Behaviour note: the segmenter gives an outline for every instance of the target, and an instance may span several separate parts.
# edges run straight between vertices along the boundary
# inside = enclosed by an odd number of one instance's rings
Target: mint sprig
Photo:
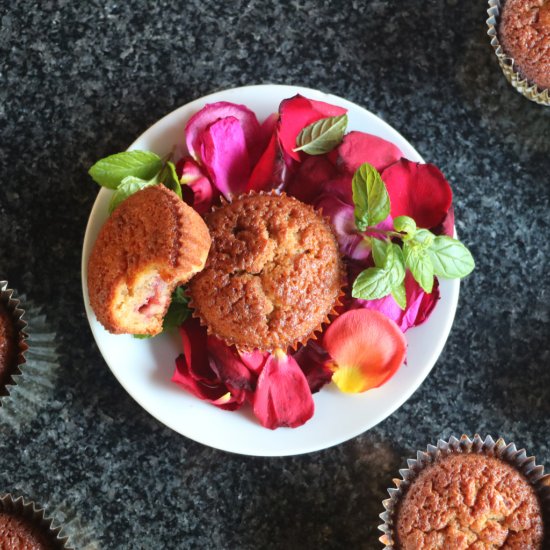
[[[385,185],[376,169],[366,162],[355,172],[352,181],[355,220],[358,231],[364,233],[364,238],[370,241],[375,267],[368,268],[359,274],[352,287],[352,297],[368,300],[377,299],[391,295],[402,309],[406,309],[406,297],[404,281],[407,268],[425,292],[432,293],[435,276],[447,279],[462,278],[471,273],[475,266],[474,260],[468,249],[458,240],[448,236],[437,236],[427,229],[417,227],[415,220],[407,216],[400,216],[393,219],[394,231],[384,230],[374,227],[389,216],[391,204]]]
[[[303,151],[311,155],[320,155],[330,151],[340,144],[344,135],[348,121],[347,113],[339,116],[327,117],[319,120],[303,128],[296,139],[296,148],[292,151]]]
[[[149,186],[161,183],[173,191],[182,199],[181,185],[176,173],[175,165],[170,159],[171,155],[164,159],[152,152],[148,151],[132,150],[112,155],[98,161],[90,168],[89,174],[99,185],[115,191],[110,201],[109,208],[110,213],[127,198],[136,192]]]

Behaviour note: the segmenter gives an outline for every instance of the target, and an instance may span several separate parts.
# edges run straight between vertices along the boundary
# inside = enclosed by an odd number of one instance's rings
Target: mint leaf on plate
[[[155,176],[160,170],[162,166],[162,159],[154,153],[147,151],[134,150],[115,154],[102,159],[97,162],[90,168],[89,173],[92,178],[100,185],[112,189],[116,189],[126,177],[131,176],[145,180],[149,180]]]
[[[182,192],[180,182],[177,176],[175,166],[173,162],[167,161],[158,176],[158,181],[163,184],[169,189],[173,191],[177,194],[180,199],[182,198]]]
[[[321,119],[303,128],[296,139],[296,148],[292,151],[303,151],[311,155],[320,155],[330,151],[340,144],[347,126],[348,120],[347,114],[336,116]]]
[[[379,173],[370,163],[365,163],[358,168],[353,177],[352,182],[353,201],[355,205],[355,210],[354,210],[356,226],[360,231],[364,231],[370,226],[374,226],[387,218],[390,212],[390,201],[388,193]]]
[[[109,213],[111,213],[126,199],[133,194],[145,188],[156,184],[156,177],[148,181],[133,176],[129,176],[124,178],[112,196],[109,205]]]
[[[407,241],[403,243],[403,254],[406,267],[410,270],[414,278],[426,293],[431,293],[433,288],[434,280],[434,267],[427,248],[421,244],[415,241]]]
[[[176,328],[183,324],[190,314],[191,312],[188,306],[189,299],[185,294],[185,287],[179,287],[172,293],[172,301],[164,318],[163,325],[163,332]]]
[[[465,277],[472,272],[475,266],[475,262],[469,250],[459,241],[448,236],[436,236],[429,249],[429,254],[433,264],[435,274],[443,278],[449,279]]]

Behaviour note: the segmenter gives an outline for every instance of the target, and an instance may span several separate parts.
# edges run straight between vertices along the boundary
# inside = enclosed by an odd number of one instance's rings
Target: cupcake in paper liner
[[[69,539],[63,532],[63,526],[55,524],[54,519],[47,515],[46,511],[33,502],[26,500],[21,496],[15,497],[10,494],[2,494],[0,498],[0,547],[8,549],[57,550],[72,550]]]
[[[394,479],[395,487],[388,490],[390,498],[382,502],[385,510],[380,516],[384,523],[378,528],[384,533],[380,540],[386,548],[396,550],[444,548],[503,548],[529,550],[540,550],[550,547],[550,475],[545,475],[543,466],[537,466],[534,457],[528,457],[525,450],[518,450],[513,443],[506,444],[503,439],[493,440],[489,435],[483,440],[478,434],[472,439],[464,435],[459,439],[452,437],[447,441],[439,440],[436,446],[428,445],[426,452],[418,451],[416,459],[407,460],[408,468],[400,470],[401,479]]]
[[[550,105],[550,2],[541,0],[489,0],[487,26],[492,45],[502,70],[507,79],[516,90],[530,100],[546,106]]]
[[[19,424],[20,412],[26,412],[39,406],[41,396],[53,388],[53,378],[58,362],[55,339],[55,334],[49,328],[45,316],[30,301],[25,304],[26,311],[21,307],[21,303],[6,281],[0,281],[0,418],[8,421],[16,428]]]

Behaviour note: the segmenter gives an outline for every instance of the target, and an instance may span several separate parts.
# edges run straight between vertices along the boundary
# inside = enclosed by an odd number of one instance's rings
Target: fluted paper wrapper
[[[67,536],[63,534],[63,527],[56,524],[53,518],[47,515],[46,510],[30,500],[26,500],[21,496],[16,497],[8,493],[0,496],[0,512],[9,513],[14,516],[23,518],[40,529],[51,541],[52,547],[56,550],[74,550]]]
[[[28,348],[27,339],[28,335],[26,331],[27,323],[24,319],[25,312],[21,307],[20,301],[16,298],[12,289],[9,289],[7,281],[0,281],[0,301],[6,308],[13,320],[13,324],[17,332],[18,347],[17,356],[15,363],[11,368],[11,372],[7,375],[6,379],[0,388],[0,407],[3,406],[12,389],[17,383],[22,374],[21,366],[26,362],[25,355]]]
[[[379,539],[387,550],[397,550],[395,532],[395,515],[399,502],[413,481],[424,468],[435,462],[440,458],[454,453],[467,454],[471,453],[482,454],[498,458],[516,468],[534,488],[539,497],[545,521],[545,533],[548,537],[548,525],[547,521],[550,517],[550,474],[544,474],[544,467],[535,464],[535,457],[529,457],[524,449],[518,450],[514,443],[507,443],[501,438],[495,441],[490,435],[483,439],[477,433],[472,440],[464,434],[459,440],[453,436],[447,441],[439,440],[436,446],[428,444],[426,452],[418,451],[416,459],[407,460],[408,468],[399,470],[402,479],[393,479],[396,488],[388,488],[390,498],[383,501],[384,511],[380,516],[384,523],[378,527],[384,533]]]
[[[514,67],[515,63],[514,59],[505,53],[500,43],[498,36],[498,27],[501,8],[501,0],[488,0],[489,8],[487,12],[489,16],[487,20],[488,29],[487,33],[491,39],[491,44],[497,57],[500,66],[505,76],[511,85],[520,93],[525,97],[530,100],[543,105],[550,106],[550,90],[546,89],[542,90],[521,76],[521,75]]]

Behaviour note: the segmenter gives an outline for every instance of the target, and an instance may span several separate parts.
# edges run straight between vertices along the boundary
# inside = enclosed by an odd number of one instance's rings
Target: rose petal
[[[297,170],[293,175],[289,182],[286,192],[301,201],[311,204],[323,193],[325,192],[324,183],[336,177],[337,173],[335,167],[328,159],[326,155],[320,155],[316,156],[307,156],[303,162],[298,164]],[[351,179],[349,184],[351,189]]]
[[[337,106],[322,102],[308,99],[298,94],[291,98],[282,101],[279,108],[280,117],[279,124],[278,133],[281,145],[283,149],[289,156],[298,161],[300,160],[300,154],[292,150],[296,148],[296,139],[303,128],[323,118],[345,114],[347,110]]]
[[[341,254],[350,258],[358,260],[363,260],[370,256],[370,248],[365,242],[362,236],[357,233],[354,214],[354,207],[346,204],[334,196],[323,195],[315,204],[316,208],[320,210],[324,216],[328,216],[331,222],[338,241]]]
[[[258,135],[261,135],[260,125],[256,117],[255,113],[245,106],[228,102],[217,102],[212,104],[208,104],[190,118],[185,128],[186,143],[189,152],[196,160],[201,153],[202,136],[205,130],[213,123],[221,119],[228,117],[236,118],[242,127],[251,160],[259,157],[260,151],[257,151],[258,145]],[[261,148],[262,144],[261,139],[259,145]]]
[[[246,189],[248,191],[264,191],[282,187],[284,180],[284,174],[286,170],[286,165],[281,154],[277,137],[274,132],[266,148],[252,171]]]
[[[389,194],[391,203],[391,214],[392,218],[405,215],[413,218],[419,227],[428,228],[436,227],[441,224],[451,206],[452,200],[452,192],[449,184],[441,172],[435,165],[414,163],[405,159],[401,159],[383,171],[381,175]]]
[[[220,381],[227,385],[232,390],[240,389],[248,391],[252,390],[255,383],[255,377],[240,358],[236,351],[214,336],[208,336],[207,343],[209,364],[211,368],[216,374]]]
[[[245,191],[247,182],[250,175],[250,163],[243,130],[239,121],[233,117],[227,117],[211,124],[202,134],[201,157],[214,186],[228,199]]]
[[[264,353],[257,350],[252,351],[254,352],[238,352],[242,362],[246,365],[247,368],[257,375],[259,375],[264,366],[266,361],[270,354],[266,352]]]
[[[182,184],[182,190],[188,188],[192,193],[192,199],[190,204],[198,213],[203,214],[210,210],[214,201],[219,196],[219,192],[213,186],[209,179],[203,172],[198,164],[190,157],[186,157],[179,162],[177,166],[177,173]]]
[[[446,235],[451,237],[455,237],[455,232],[454,223],[455,219],[454,214],[454,208],[455,207],[451,206],[443,220],[441,224],[431,229],[432,232],[437,235]]]
[[[403,157],[401,150],[394,144],[380,137],[370,134],[358,131],[351,131],[345,135],[340,145],[332,152],[332,156],[339,169],[349,174],[353,174],[361,165],[367,162],[374,166],[380,172]]]
[[[296,361],[304,373],[306,377],[311,393],[316,393],[325,385],[331,381],[333,373],[329,366],[330,357],[324,348],[314,341],[310,340],[307,345],[300,348],[293,356]]]
[[[349,393],[363,392],[369,389],[378,387],[388,380],[397,370],[404,361],[406,353],[406,341],[404,335],[396,324],[380,312],[367,309],[354,309],[346,312],[338,317],[326,330],[323,339],[323,346],[328,352],[332,358],[333,380],[341,391]]]
[[[294,428],[302,425],[313,416],[314,404],[306,378],[295,359],[280,350],[277,350],[269,356],[259,377],[257,387],[253,397],[253,407],[254,413],[264,427],[271,429],[285,426]]]

